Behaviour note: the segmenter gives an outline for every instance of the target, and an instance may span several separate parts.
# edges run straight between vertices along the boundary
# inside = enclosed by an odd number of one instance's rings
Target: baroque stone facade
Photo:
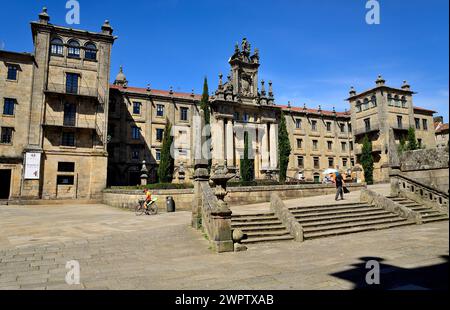
[[[166,90],[131,87],[121,67],[112,86],[110,75],[111,50],[115,38],[109,22],[105,22],[100,33],[96,33],[52,25],[45,9],[39,16],[39,21],[31,24],[35,49],[33,54],[0,51],[0,98],[3,110],[0,116],[1,137],[0,146],[0,199],[19,198],[98,198],[107,184],[112,185],[135,185],[140,183],[142,161],[146,162],[150,182],[155,182],[165,124],[169,121],[173,125],[175,169],[174,182],[192,182],[194,161],[193,146],[198,139],[193,129],[195,116],[199,114],[200,95]],[[349,100],[350,110],[345,112],[329,111],[276,103],[271,81],[259,80],[260,55],[258,49],[253,49],[245,38],[240,45],[236,45],[229,60],[230,70],[225,79],[220,73],[217,89],[210,98],[212,148],[206,152],[211,153],[213,165],[227,165],[229,170],[238,174],[244,149],[244,132],[248,133],[251,142],[250,154],[254,159],[256,179],[276,179],[278,174],[278,136],[280,117],[285,117],[292,149],[288,170],[288,179],[321,183],[324,169],[338,167],[354,180],[364,181],[358,162],[362,138],[367,134],[372,141],[375,160],[375,181],[386,181],[391,158],[399,141],[410,126],[415,127],[419,143],[428,148],[436,147],[432,111],[412,106],[413,93],[405,82],[401,88],[388,87],[380,76],[376,82],[376,87],[358,94],[352,89]]]

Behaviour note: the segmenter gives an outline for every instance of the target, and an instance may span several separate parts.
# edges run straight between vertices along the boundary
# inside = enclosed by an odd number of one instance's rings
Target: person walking
[[[337,172],[334,174],[333,183],[335,183],[336,189],[336,193],[335,200],[337,201],[340,195],[342,201],[343,199],[344,201],[344,193],[343,188],[345,183],[341,173]]]

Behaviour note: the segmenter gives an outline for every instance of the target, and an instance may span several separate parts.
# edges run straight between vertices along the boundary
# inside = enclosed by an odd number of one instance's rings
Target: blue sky
[[[116,74],[121,63],[131,85],[145,87],[149,82],[154,89],[167,89],[171,86],[178,91],[201,91],[203,77],[208,76],[211,91],[216,88],[219,73],[227,74],[229,69],[227,61],[233,52],[235,43],[246,36],[254,48],[259,47],[261,59],[260,78],[272,80],[277,103],[285,105],[289,99],[293,105],[317,108],[319,104],[325,109],[330,109],[334,106],[341,111],[348,107],[345,99],[352,84],[358,92],[373,87],[377,74],[382,74],[389,86],[398,87],[406,79],[418,93],[415,97],[415,105],[436,110],[448,120],[449,84],[449,0],[379,0],[381,8],[381,25],[369,25],[365,23],[366,0],[260,0],[256,1],[228,0],[224,1],[208,0],[89,1],[80,0],[81,12],[81,24],[71,27],[98,31],[104,20],[109,18],[118,38],[114,46],[112,60],[112,78]],[[47,5],[52,23],[65,26],[66,0],[17,0],[2,3],[0,46],[7,50],[20,51],[33,51],[29,22],[36,19],[42,7]]]

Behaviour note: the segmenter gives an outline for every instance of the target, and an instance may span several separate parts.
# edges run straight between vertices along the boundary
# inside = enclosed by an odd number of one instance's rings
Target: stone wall
[[[335,194],[335,188],[333,185],[313,184],[304,184],[300,185],[260,186],[244,187],[228,188],[229,193],[224,200],[231,206],[250,204],[256,203],[269,202],[272,193],[276,193],[282,200],[330,194]],[[166,196],[172,196],[175,202],[177,211],[191,211],[194,194],[194,189],[177,189],[175,190],[151,190],[152,195],[158,199],[157,204],[158,208],[162,211],[166,211]],[[103,202],[111,206],[123,208],[134,208],[138,200],[144,197],[142,190],[122,190],[106,189],[103,194]],[[363,184],[347,184],[350,191],[360,190],[366,186]]]
[[[446,193],[449,193],[449,152],[448,148],[436,148],[434,149],[430,149],[411,151],[403,153],[400,157],[400,166],[401,174],[408,178],[430,186]]]

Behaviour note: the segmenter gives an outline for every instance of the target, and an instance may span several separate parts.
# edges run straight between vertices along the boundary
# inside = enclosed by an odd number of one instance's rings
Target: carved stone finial
[[[191,97],[195,97],[194,89],[192,89],[191,92]]]
[[[303,108],[304,111],[306,111],[307,107],[306,108],[306,103],[304,103]]]
[[[223,85],[223,79],[222,81],[223,75],[221,72],[219,75],[219,89],[222,89]]]
[[[321,105],[319,105],[318,110],[319,113],[322,113]]]
[[[169,94],[172,95],[173,95],[173,86],[170,86]]]
[[[149,84],[151,83],[147,84],[147,89],[145,89],[149,92],[151,92],[151,84]]]
[[[265,81],[263,80],[261,80],[261,95],[264,97],[266,94],[265,85]]]
[[[376,85],[381,86],[385,85],[385,81],[386,82],[383,78],[381,74],[379,75],[378,76],[378,77],[376,81]]]
[[[109,20],[105,20],[105,21],[101,28],[102,29],[102,33],[110,35],[112,35],[113,31],[113,29],[110,24]]]
[[[405,80],[404,79],[403,84],[401,87],[403,90],[407,90],[408,92],[410,90],[410,86],[408,82]]]
[[[40,23],[47,24],[48,24],[48,23],[50,19],[50,17],[47,12],[47,7],[43,7],[42,11],[39,15],[39,19]]]
[[[352,85],[349,92],[350,96],[355,96],[356,95],[356,91],[354,87]]]
[[[270,81],[268,82],[269,86],[269,97],[273,97],[273,86],[272,81]]]
[[[289,100],[288,103],[287,107],[290,109],[291,107],[291,102]]]

